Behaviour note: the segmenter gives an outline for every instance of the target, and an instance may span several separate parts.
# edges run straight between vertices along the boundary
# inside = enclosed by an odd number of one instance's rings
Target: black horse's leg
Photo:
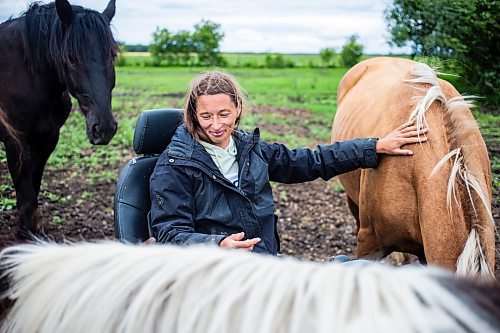
[[[47,139],[32,146],[32,152],[33,150],[36,157],[36,162],[33,166],[32,181],[33,187],[37,196],[38,196],[40,190],[41,182],[45,166],[47,161],[51,154],[54,150],[57,144],[59,137],[59,133]]]
[[[14,145],[6,144],[6,150],[9,168],[14,184],[16,191],[16,197],[18,213],[18,229],[17,234],[18,238],[24,239],[31,238],[32,235],[38,235],[43,234],[43,229],[40,223],[41,219],[38,212],[38,197],[42,177],[45,165],[50,155],[54,150],[58,140],[58,134],[48,139],[38,142],[34,145],[24,145],[22,153]]]
[[[53,105],[50,111],[53,121],[53,127],[34,138],[31,138],[30,144],[22,143],[22,149],[13,142],[6,142],[5,144],[9,168],[14,184],[16,191],[16,198],[18,214],[18,226],[17,237],[21,239],[30,239],[34,235],[43,235],[43,229],[41,225],[41,219],[38,212],[38,197],[43,173],[47,160],[56,147],[59,137],[60,128],[67,118],[71,109],[71,101],[66,91]]]
[[[14,185],[16,192],[17,215],[18,221],[18,226],[17,237],[23,239],[30,238],[31,234],[39,234],[39,218],[36,212],[38,206],[37,197],[32,181],[33,167],[32,151],[30,146],[25,144],[20,147],[11,141],[6,141],[5,144],[8,166]]]

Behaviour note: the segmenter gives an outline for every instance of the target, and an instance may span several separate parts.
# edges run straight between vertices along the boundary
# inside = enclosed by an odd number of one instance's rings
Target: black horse
[[[24,238],[32,234],[38,234],[43,231],[39,223],[38,198],[43,171],[48,158],[55,148],[59,138],[60,129],[69,116],[71,108],[70,94],[76,98],[86,119],[86,133],[91,144],[107,144],[116,133],[117,125],[111,111],[111,92],[115,84],[114,62],[117,51],[117,45],[113,38],[109,25],[115,11],[115,0],[110,0],[103,13],[72,5],[66,0],[57,0],[53,3],[42,5],[34,2],[23,15],[0,24],[0,109],[3,113],[0,119],[0,140],[4,142],[9,170],[15,187],[18,213],[18,236]]]

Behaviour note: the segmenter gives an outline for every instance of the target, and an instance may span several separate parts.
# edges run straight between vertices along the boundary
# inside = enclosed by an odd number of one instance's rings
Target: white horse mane
[[[435,70],[423,63],[418,63],[409,71],[415,77],[412,79],[404,79],[405,82],[430,84],[431,86],[423,97],[419,101],[409,117],[410,120],[415,119],[417,128],[429,127],[425,117],[425,113],[435,101],[441,102],[447,112],[455,112],[465,108],[469,109],[475,106],[472,102],[473,96],[457,96],[447,100],[440,86]],[[476,177],[468,170],[461,153],[461,148],[459,147],[446,154],[436,165],[433,169],[430,175],[431,177],[437,173],[439,169],[454,157],[448,183],[447,194],[447,202],[449,215],[452,216],[453,201],[458,202],[456,191],[456,183],[458,176],[462,180],[475,213],[476,212],[472,192],[473,191],[477,194],[482,204],[486,210],[490,222],[494,227],[494,222],[485,191]],[[463,276],[475,276],[479,275],[483,278],[493,278],[494,274],[488,265],[480,245],[480,240],[476,229],[480,228],[479,224],[474,224],[463,251],[457,261],[457,274]]]
[[[500,319],[486,311],[499,311],[500,305],[488,306],[487,294],[481,296],[482,306],[475,305],[466,295],[471,289],[458,286],[459,280],[449,272],[427,267],[394,268],[380,264],[354,265],[306,262],[291,258],[279,258],[238,251],[203,246],[183,247],[157,245],[149,246],[135,246],[112,242],[68,244],[48,244],[20,245],[5,249],[0,255],[0,264],[11,287],[4,296],[15,302],[0,330],[4,332],[34,332],[43,333],[72,332],[201,332],[205,333],[246,332],[439,332],[499,332]]]

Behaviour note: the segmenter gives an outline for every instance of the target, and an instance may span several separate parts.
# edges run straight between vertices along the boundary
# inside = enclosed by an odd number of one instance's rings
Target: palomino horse
[[[456,277],[449,271],[423,266],[407,266],[398,268],[378,263],[361,265],[309,262],[283,257],[263,256],[240,250],[227,250],[212,246],[179,247],[171,245],[127,245],[117,242],[66,244],[48,244],[20,245],[5,249],[0,256],[0,268],[4,273],[3,278],[10,284],[3,296],[13,302],[0,331],[33,333],[140,332],[224,333],[229,332],[295,333],[304,332],[473,332],[484,333],[500,331],[500,286],[497,282],[487,283]]]
[[[93,144],[107,144],[117,131],[117,124],[111,112],[111,92],[115,83],[114,60],[116,55],[117,47],[109,27],[110,22],[115,12],[115,1],[111,0],[102,14],[79,6],[71,6],[67,0],[58,0],[54,3],[43,5],[33,3],[21,17],[8,20],[0,25],[0,106],[3,111],[0,127],[0,140],[4,142],[9,170],[15,186],[18,214],[19,236],[23,237],[39,231],[37,208],[41,180],[46,161],[55,148],[59,138],[59,130],[68,117],[71,109],[70,94],[76,98],[86,119],[88,139]]]
[[[379,259],[393,251],[410,253],[418,256],[421,261],[454,269],[460,274],[492,276],[495,257],[494,222],[491,213],[491,169],[486,147],[476,123],[469,109],[471,104],[457,92],[451,84],[438,78],[433,70],[426,65],[405,59],[382,57],[364,61],[351,68],[341,81],[338,91],[338,110],[333,124],[332,142],[357,137],[382,137],[395,128],[413,118],[419,128],[428,127],[428,142],[410,146],[415,155],[411,157],[383,156],[377,169],[355,171],[338,177],[346,190],[349,206],[358,223],[357,241],[358,245],[357,256],[371,259]]]

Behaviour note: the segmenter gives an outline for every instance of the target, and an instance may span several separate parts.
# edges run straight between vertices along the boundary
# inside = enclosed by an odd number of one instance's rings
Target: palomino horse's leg
[[[357,223],[357,259],[364,259],[374,261],[380,260],[391,252],[383,249],[379,249],[377,245],[376,239],[374,235],[370,237],[368,234],[370,233],[367,228],[361,228],[359,209],[358,205],[347,195],[347,200],[348,206],[351,212],[355,218]],[[370,227],[369,229],[373,234],[373,231]]]
[[[369,249],[369,247],[377,244],[373,242],[363,242],[363,240],[367,238],[362,230],[361,235],[360,234],[361,226],[359,218],[359,206],[350,198],[352,197],[347,196],[347,206],[349,206],[349,209],[356,220],[357,231],[356,232],[357,241],[358,245],[357,254],[358,259],[373,260],[380,260],[386,256],[391,252],[383,250],[375,250],[375,248]],[[359,241],[361,236],[361,242]]]
[[[371,261],[379,261],[385,257],[391,252],[383,249],[381,250],[375,251],[370,253],[366,253],[360,256],[358,252],[358,259],[366,260]]]
[[[359,215],[359,208],[349,196],[347,194],[347,200],[348,206],[351,212],[355,218],[357,223],[357,227],[359,231],[360,224]]]

